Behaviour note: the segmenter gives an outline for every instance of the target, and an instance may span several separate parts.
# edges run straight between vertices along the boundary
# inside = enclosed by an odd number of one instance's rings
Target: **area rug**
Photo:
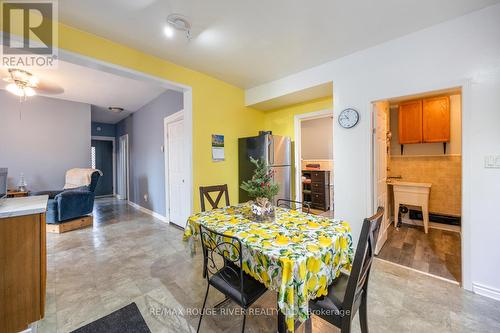
[[[128,305],[106,316],[73,331],[71,333],[151,333],[135,302]]]

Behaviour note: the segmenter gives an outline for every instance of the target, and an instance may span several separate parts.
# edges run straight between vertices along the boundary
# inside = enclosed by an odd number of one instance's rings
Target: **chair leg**
[[[242,331],[240,332],[244,333],[246,320],[246,316],[247,312],[246,314],[246,308],[243,312],[244,316],[243,316]]]
[[[359,309],[359,315],[361,332],[364,333],[368,333],[368,329],[367,310],[367,301],[366,292],[362,297]]]
[[[341,333],[350,333],[351,331],[351,318],[349,317],[345,318],[344,318],[342,322]]]
[[[197,329],[197,333],[198,333],[200,328],[203,315],[203,314],[205,307],[209,290],[210,284],[207,284],[207,288],[204,300],[201,311],[198,325]]]
[[[313,327],[312,322],[312,315],[310,315],[309,319],[306,320],[305,324],[305,328],[304,333],[311,333],[313,332],[312,325]]]

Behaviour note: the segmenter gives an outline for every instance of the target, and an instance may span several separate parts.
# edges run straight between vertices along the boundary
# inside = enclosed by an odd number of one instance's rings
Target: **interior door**
[[[189,198],[186,183],[186,172],[187,162],[185,157],[184,122],[182,118],[166,124],[167,144],[167,152],[168,182],[168,205],[170,222],[185,229],[189,212]]]
[[[379,206],[384,207],[385,211],[381,224],[380,232],[375,252],[377,255],[387,239],[387,228],[389,224],[387,180],[387,167],[388,151],[387,136],[389,109],[389,103],[385,101],[374,103],[374,125],[375,129],[374,138],[374,176],[375,182],[374,195],[375,193],[374,211]]]
[[[95,196],[102,196],[113,195],[113,145],[112,141],[92,140],[91,145],[95,151],[94,150],[95,158],[95,165],[92,166],[99,170],[104,174],[100,178],[95,191]]]

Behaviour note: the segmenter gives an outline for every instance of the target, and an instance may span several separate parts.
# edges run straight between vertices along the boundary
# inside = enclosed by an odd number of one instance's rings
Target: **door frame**
[[[116,152],[115,137],[101,136],[91,136],[91,140],[102,141],[111,141],[112,143],[112,167],[113,173],[112,177],[113,181],[113,189],[111,197],[112,196],[116,196],[116,174],[117,176],[116,169]],[[101,197],[108,197],[111,195],[105,195],[103,196],[98,196]]]
[[[164,143],[163,150],[164,154],[165,188],[165,217],[169,224],[171,223],[170,218],[170,192],[169,169],[169,162],[168,158],[169,154],[168,147],[168,139],[167,135],[168,131],[168,125],[182,119],[184,126],[187,120],[185,111],[184,109],[164,118]],[[192,159],[192,149],[185,149],[184,154],[187,169],[186,172],[186,183],[187,189],[186,198],[182,201],[187,204],[184,208],[188,213],[192,213],[192,200],[193,196],[192,181],[192,165],[190,162]],[[184,137],[185,146],[189,146],[189,141],[191,138],[191,133],[185,126]]]
[[[472,292],[474,288],[472,281],[472,262],[471,227],[472,215],[470,209],[470,195],[471,173],[470,169],[471,161],[471,153],[470,142],[471,136],[470,121],[472,110],[470,103],[471,102],[473,79],[467,77],[466,79],[450,81],[439,84],[434,84],[421,87],[418,89],[414,87],[409,90],[404,89],[392,93],[391,96],[374,96],[369,103],[370,113],[374,112],[372,106],[374,102],[405,96],[409,96],[418,95],[423,93],[457,88],[461,89],[461,118],[462,122],[461,127],[462,144],[461,151],[461,166],[462,170],[461,181],[462,185],[461,194],[462,199],[461,204],[461,270],[462,274],[461,279],[461,287]],[[370,122],[370,129],[366,138],[369,149],[369,156],[370,166],[368,176],[370,180],[367,185],[369,187],[366,189],[368,201],[367,214],[373,214],[376,210],[373,198],[376,194],[374,191],[374,148],[372,138],[374,127],[373,121]]]
[[[126,146],[125,165],[126,170],[124,184],[125,182],[126,189],[126,200],[130,200],[130,159],[129,152],[130,154],[129,141],[129,134],[125,134],[118,137],[118,147],[121,140],[119,139],[124,138]],[[117,184],[122,182],[118,180],[120,176],[118,172],[118,163],[117,165],[117,183]],[[117,193],[116,195],[118,199],[123,199],[118,192],[116,192]]]
[[[302,122],[308,120],[324,118],[328,117],[332,117],[332,122],[334,117],[333,108],[316,111],[297,115],[294,116],[294,133],[295,143],[294,156],[295,194],[294,200],[302,203],[301,176],[300,172],[301,168],[301,130]],[[333,205],[330,205],[330,210],[333,210]],[[333,136],[333,130],[332,132],[332,138]]]

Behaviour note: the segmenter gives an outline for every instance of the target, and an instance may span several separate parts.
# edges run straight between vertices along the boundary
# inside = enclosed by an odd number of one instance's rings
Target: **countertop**
[[[22,216],[43,213],[47,210],[48,195],[42,195],[40,196],[33,196],[13,198],[8,198],[0,199],[0,218],[4,218]]]
[[[424,187],[429,188],[433,185],[430,183],[414,182],[410,182],[398,180],[391,180],[386,182],[388,183],[386,184],[391,185],[407,186],[418,187]]]

